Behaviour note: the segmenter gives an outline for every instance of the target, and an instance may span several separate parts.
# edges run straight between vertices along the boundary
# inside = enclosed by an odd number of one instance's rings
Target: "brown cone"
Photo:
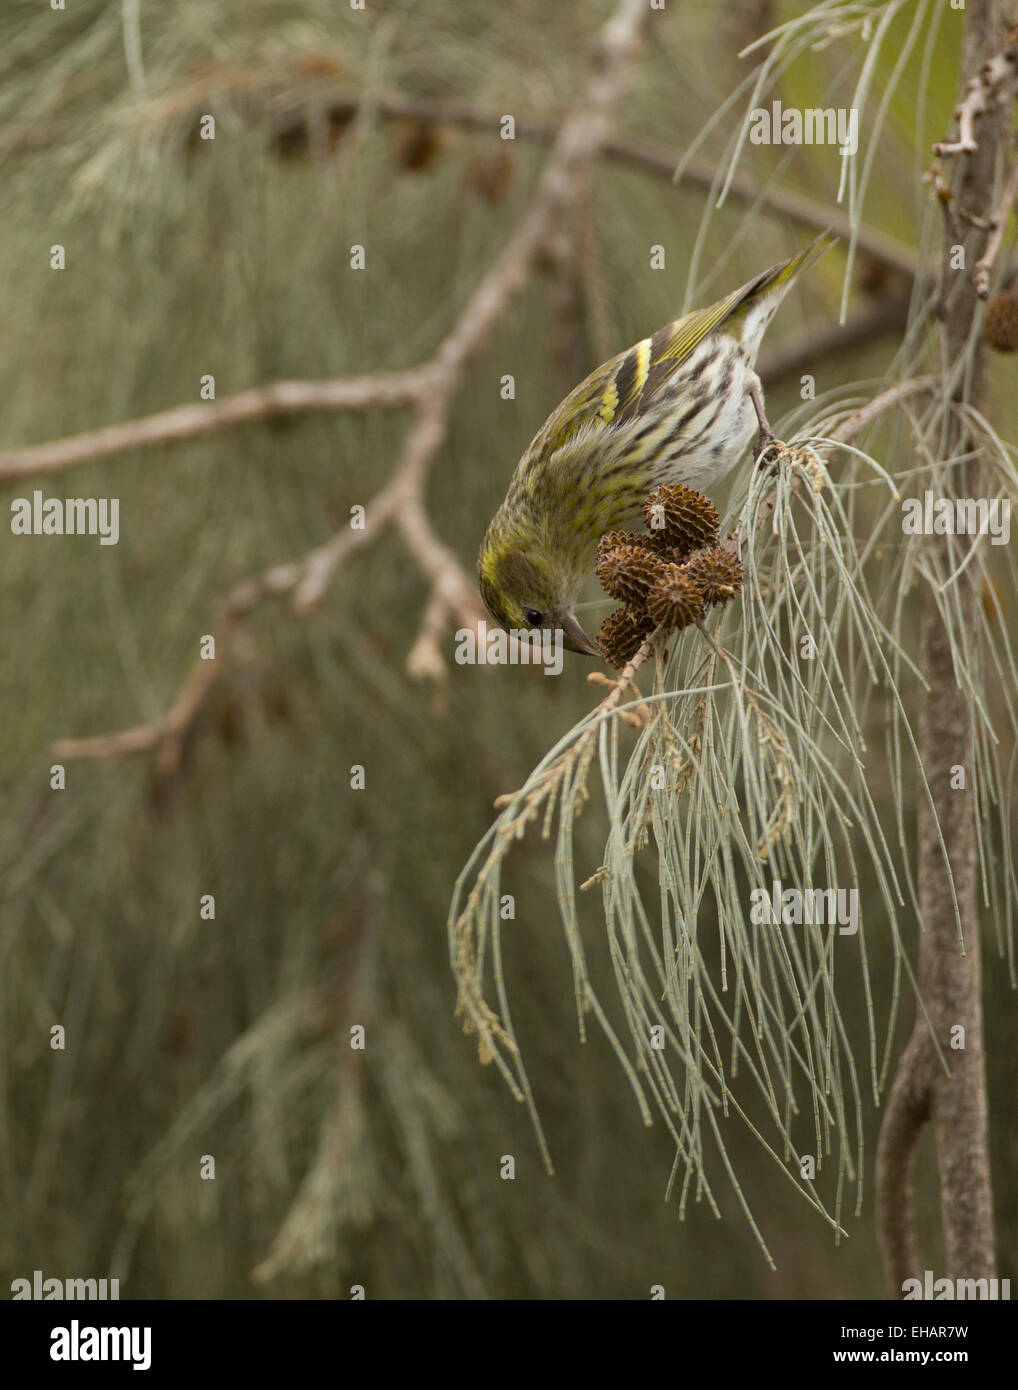
[[[644,505],[644,515],[648,528],[655,540],[655,548],[664,547],[682,555],[717,543],[719,528],[719,515],[713,503],[701,493],[682,484],[663,484],[648,495]]]
[[[604,552],[620,545],[630,545],[653,550],[653,538],[643,533],[625,530],[616,530],[605,533],[598,542],[597,551],[598,557]]]
[[[743,585],[743,570],[738,557],[723,547],[716,547],[696,553],[684,566],[685,572],[701,591],[705,605],[731,601],[741,590]]]
[[[997,294],[990,300],[986,310],[983,326],[984,336],[988,344],[998,352],[1006,353],[1018,350],[1018,288],[1011,288]]]
[[[704,609],[704,597],[695,581],[686,573],[685,568],[673,563],[666,565],[663,572],[651,590],[647,602],[647,609],[653,624],[679,630],[703,617]]]
[[[660,574],[662,566],[659,558],[643,546],[620,544],[599,553],[595,566],[597,576],[606,592],[618,600],[639,606],[643,604],[650,589]]]
[[[644,639],[653,628],[645,610],[637,610],[624,605],[610,613],[598,630],[597,641],[609,663],[618,669],[627,664],[635,655]]]

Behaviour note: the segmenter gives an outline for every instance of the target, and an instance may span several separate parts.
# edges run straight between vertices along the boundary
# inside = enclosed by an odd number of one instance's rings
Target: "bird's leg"
[[[764,455],[777,441],[767,418],[759,382],[755,381],[750,388],[749,394],[757,416],[759,427],[759,434],[754,449],[754,462],[759,463]]]

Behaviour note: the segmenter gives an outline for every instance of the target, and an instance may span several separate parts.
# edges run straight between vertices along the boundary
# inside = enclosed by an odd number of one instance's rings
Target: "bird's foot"
[[[754,463],[761,467],[768,466],[772,473],[777,474],[782,444],[770,429],[761,429],[753,451]]]

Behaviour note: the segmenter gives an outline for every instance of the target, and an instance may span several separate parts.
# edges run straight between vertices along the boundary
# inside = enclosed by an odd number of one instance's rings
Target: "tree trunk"
[[[930,587],[922,596],[920,665],[930,684],[919,719],[919,751],[936,811],[935,818],[924,789],[919,791],[917,865],[921,924],[918,983],[934,1032],[920,1015],[900,1060],[887,1105],[877,1153],[877,1219],[886,1277],[892,1294],[901,1296],[903,1280],[924,1275],[912,1207],[912,1171],[917,1143],[924,1124],[932,1122],[935,1138],[948,1277],[991,1278],[995,1272],[982,1009],[976,831],[971,787],[974,769],[970,711],[956,676],[950,641]],[[977,408],[983,405],[985,366],[983,345],[967,346],[978,304],[971,273],[986,235],[958,214],[968,212],[986,218],[993,206],[997,164],[1006,142],[1007,124],[997,110],[976,121],[977,151],[959,156],[950,214],[945,217],[942,282],[946,290],[945,361],[950,368],[969,352],[972,368],[961,391]],[[969,0],[961,62],[962,81],[975,76],[985,61],[1006,47],[1005,12],[1000,0]],[[958,631],[974,632],[977,596],[966,573],[946,600],[956,606]],[[957,496],[978,496],[983,475],[977,458],[954,472]],[[945,458],[974,446],[957,427],[945,442]],[[965,244],[965,269],[950,269],[951,247]],[[952,788],[952,768],[964,768],[965,788]],[[952,1029],[964,1028],[964,1047],[952,1048]],[[926,544],[948,548],[948,537],[931,537]],[[954,901],[960,913],[965,948],[960,945]],[[950,1070],[949,1076],[937,1054],[934,1037]],[[946,553],[940,567],[949,574]]]

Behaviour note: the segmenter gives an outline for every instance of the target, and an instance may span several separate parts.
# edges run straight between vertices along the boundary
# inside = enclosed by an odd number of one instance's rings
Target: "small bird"
[[[825,232],[797,255],[766,270],[717,303],[675,320],[597,368],[562,401],[538,432],[518,464],[506,496],[486,531],[478,559],[479,590],[490,614],[504,630],[561,629],[565,648],[588,655],[601,655],[577,621],[573,610],[602,534],[637,523],[644,497],[661,483],[682,483],[703,491],[729,473],[759,429],[760,449],[774,439],[765,414],[761,384],[754,368],[763,333],[797,275],[838,239]]]

